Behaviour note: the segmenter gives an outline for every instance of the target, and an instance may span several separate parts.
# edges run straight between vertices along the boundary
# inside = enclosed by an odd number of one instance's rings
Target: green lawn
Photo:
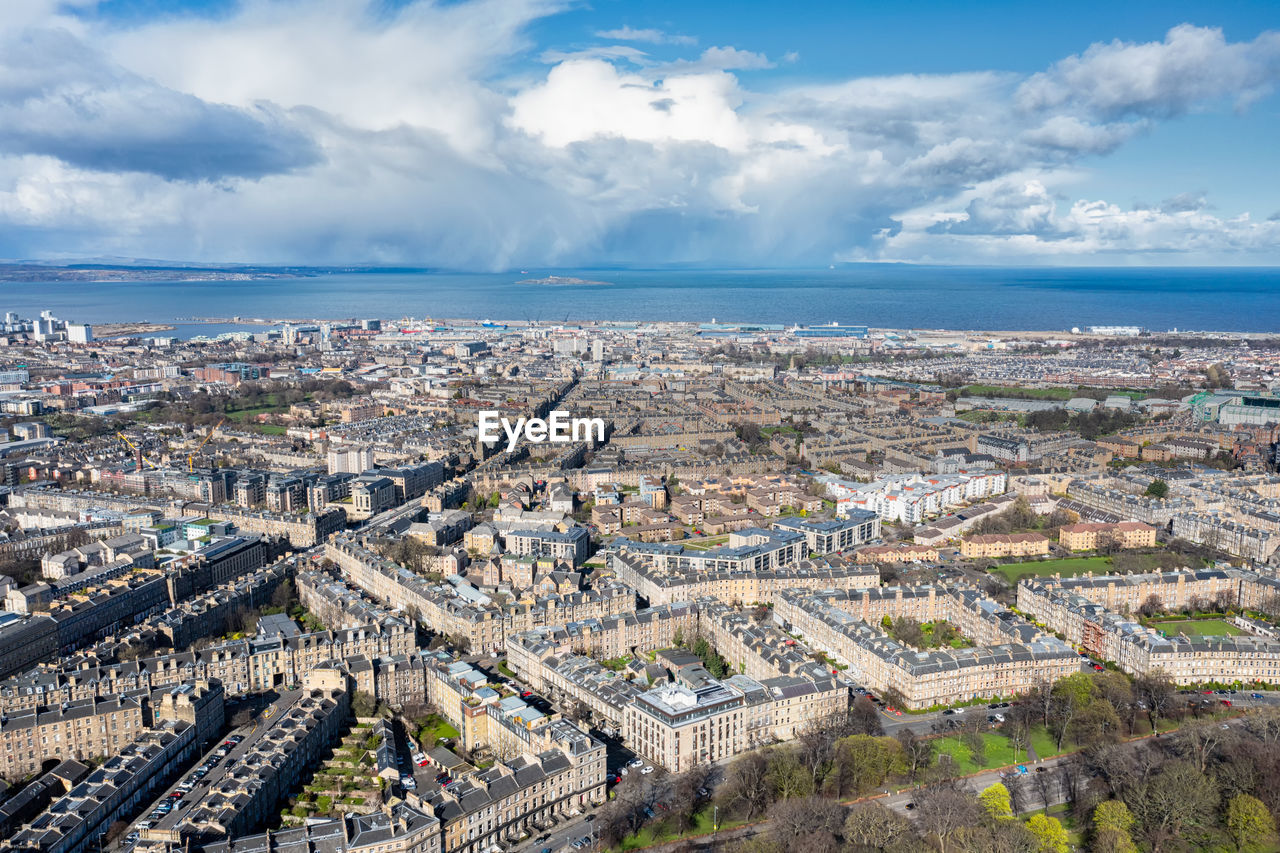
[[[713,811],[709,805],[694,815],[694,826],[682,835],[675,831],[673,822],[668,820],[653,820],[635,834],[624,839],[613,851],[628,851],[677,840],[681,837],[707,835],[713,833]],[[740,820],[721,820],[719,830],[724,831],[741,826],[744,822]]]
[[[1061,575],[1065,577],[1079,575],[1088,572],[1107,572],[1113,563],[1110,557],[1096,557],[1077,557],[1054,560],[1019,563],[1009,563],[997,565],[993,572],[1003,576],[1012,584],[1016,584],[1022,577]]]
[[[433,717],[429,722],[418,730],[418,739],[423,749],[430,749],[443,739],[457,738],[460,734],[457,729],[446,720],[440,717]]]
[[[259,414],[279,413],[288,410],[288,406],[266,405],[230,411],[226,413],[227,420],[243,422]]]
[[[962,773],[967,773],[1028,762],[1026,750],[1020,749],[1015,755],[1008,738],[1000,731],[983,731],[983,738],[986,745],[985,760],[980,766],[973,761],[970,749],[957,736],[951,735],[936,738],[937,754],[950,754]],[[1031,738],[1035,753],[1041,759],[1060,754],[1054,739],[1044,726],[1038,725],[1032,728]],[[974,706],[968,713],[983,715],[984,720],[989,711],[984,706]],[[1064,743],[1064,752],[1074,748],[1072,743]]]
[[[980,384],[974,384],[958,389],[961,396],[1016,396],[1020,398],[1029,398],[1051,400],[1068,400],[1076,395],[1074,389],[1060,387],[1042,388],[1026,388],[1015,386],[1004,386]]]
[[[1015,755],[1008,738],[995,730],[982,733],[986,745],[984,762],[979,765],[973,761],[970,749],[959,738],[952,736],[940,737],[935,740],[938,755],[946,754],[952,757],[961,773],[969,773],[981,770],[1011,765],[1027,761],[1025,750],[1021,750]],[[1049,755],[1056,754],[1056,749],[1051,748],[1052,740],[1049,739]],[[985,708],[975,707],[971,713],[985,712]],[[1048,734],[1041,728],[1038,733],[1048,738]],[[1036,743],[1038,755],[1040,745]],[[1033,741],[1037,739],[1033,733]]]
[[[695,550],[700,551],[709,550],[724,545],[729,541],[728,535],[686,540],[682,543],[687,550]]]
[[[1177,620],[1151,623],[1151,627],[1163,632],[1168,636],[1175,636],[1180,633],[1193,637],[1233,635],[1240,635],[1242,631],[1224,620],[1218,619],[1206,619],[1202,620]]]

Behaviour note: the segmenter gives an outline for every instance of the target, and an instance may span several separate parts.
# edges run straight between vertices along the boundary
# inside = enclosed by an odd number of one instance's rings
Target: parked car
[[[653,766],[645,766],[640,771],[642,775],[646,775],[650,774],[654,772]]]

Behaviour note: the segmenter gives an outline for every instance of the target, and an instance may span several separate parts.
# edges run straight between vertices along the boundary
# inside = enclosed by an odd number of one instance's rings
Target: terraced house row
[[[348,539],[336,538],[326,543],[326,556],[340,567],[343,578],[379,602],[402,611],[437,633],[466,643],[472,652],[500,652],[509,636],[535,627],[635,612],[635,592],[619,583],[603,583],[593,589],[570,593],[533,596],[513,602],[501,603],[465,582],[436,584]]]
[[[800,560],[796,564],[765,571],[746,569],[705,570],[662,566],[649,559],[651,546],[629,542],[618,545],[619,551],[610,558],[610,565],[615,577],[653,606],[711,597],[731,604],[746,604],[771,601],[781,590],[792,588],[865,588],[879,586],[879,572],[874,566],[848,561],[838,557]]]
[[[621,672],[606,667],[590,657],[572,652],[577,631],[558,628],[538,629],[512,638],[508,648],[508,663],[523,680],[560,702],[575,704],[584,714],[621,731],[629,747],[676,773],[702,762],[719,760],[765,743],[790,739],[808,723],[834,715],[848,708],[850,683],[833,677],[825,668],[790,651],[772,655],[749,647],[743,636],[752,632],[747,626],[728,626],[732,618],[721,605],[706,603],[717,610],[710,617],[699,613],[701,626],[693,629],[725,643],[729,655],[741,649],[745,658],[755,658],[754,677],[741,673],[719,680],[712,677],[695,657],[678,649],[647,650],[640,646],[625,650],[626,655],[647,651],[656,658],[655,664],[634,656]],[[725,625],[718,631],[708,631],[708,619]]]
[[[300,683],[304,675],[330,662],[361,655],[370,658],[408,654],[417,650],[416,633],[402,621],[357,628],[301,634],[295,637],[254,637],[230,642],[192,652],[175,653],[131,661],[107,663],[69,659],[58,669],[36,670],[0,682],[0,709],[11,710],[171,686],[192,680],[219,681],[230,696],[270,690]]]
[[[849,667],[849,677],[875,691],[897,691],[907,708],[918,709],[975,699],[992,698],[1026,692],[1042,682],[1055,680],[1080,670],[1077,652],[1059,639],[1047,635],[977,593],[888,587],[877,590],[814,592],[802,590],[783,592],[775,607],[775,616],[813,645]],[[904,616],[924,622],[946,617],[978,644],[976,648],[917,650],[890,638],[879,626],[885,615],[895,619]]]
[[[1230,569],[1195,572],[1023,581],[1018,588],[1018,609],[1093,655],[1113,662],[1123,670],[1136,675],[1162,673],[1180,685],[1211,683],[1280,683],[1280,641],[1264,636],[1215,636],[1193,637],[1179,633],[1169,636],[1130,617],[1132,599],[1153,596],[1168,603],[1169,610],[1184,606],[1195,598],[1248,609],[1280,588],[1279,580],[1239,570]]]

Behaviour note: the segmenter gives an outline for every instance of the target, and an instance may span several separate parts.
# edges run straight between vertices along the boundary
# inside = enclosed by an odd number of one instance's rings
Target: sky
[[[1262,2],[950,3],[556,0],[0,0],[0,259],[140,258],[223,263],[410,265],[475,271],[599,267],[823,267],[853,262],[1006,265],[1280,265],[1280,5]]]

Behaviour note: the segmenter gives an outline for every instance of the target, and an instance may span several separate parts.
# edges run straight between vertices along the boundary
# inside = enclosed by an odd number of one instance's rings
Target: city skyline
[[[934,3],[909,15],[860,5],[783,10],[770,6],[643,4],[348,2],[41,2],[0,3],[0,258],[126,257],[223,263],[414,264],[465,270],[615,266],[810,267],[859,261],[1004,265],[1272,265],[1280,263],[1280,199],[1274,196],[1280,38],[1265,4],[1090,7],[1066,16],[993,5],[980,12]]]

